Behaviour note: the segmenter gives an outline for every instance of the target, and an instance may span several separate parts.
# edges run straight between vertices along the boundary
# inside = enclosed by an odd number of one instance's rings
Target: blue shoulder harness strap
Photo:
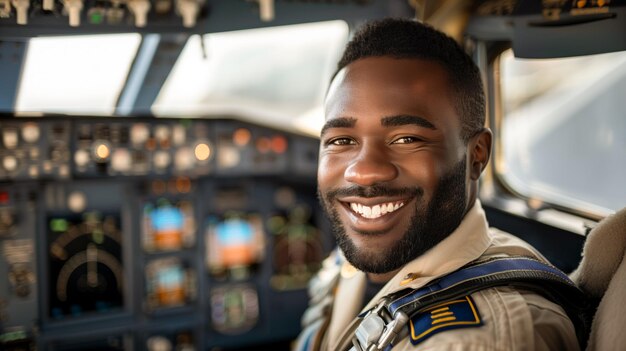
[[[535,292],[562,306],[574,324],[579,343],[584,350],[588,333],[588,313],[589,308],[588,299],[580,289],[570,280],[568,276],[556,268],[528,257],[499,257],[471,263],[456,271],[442,277],[419,289],[406,289],[387,296],[383,301],[384,306],[378,306],[374,309],[361,314],[362,319],[373,313],[379,313],[384,310],[385,319],[391,320],[401,316],[411,317],[441,303],[466,296],[472,293],[489,288],[499,286],[510,286]],[[384,349],[395,339],[395,335],[386,336],[388,327],[382,332],[379,340],[386,344],[377,343],[379,349]]]

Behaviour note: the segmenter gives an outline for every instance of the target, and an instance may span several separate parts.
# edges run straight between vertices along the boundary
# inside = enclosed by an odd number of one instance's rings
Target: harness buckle
[[[374,351],[383,350],[392,343],[393,343],[403,327],[405,326],[409,319],[405,313],[400,311],[396,312],[393,317],[389,313],[387,306],[390,301],[387,297],[379,302],[377,306],[366,315],[361,322],[355,332],[355,335],[352,340],[353,346],[349,351]]]

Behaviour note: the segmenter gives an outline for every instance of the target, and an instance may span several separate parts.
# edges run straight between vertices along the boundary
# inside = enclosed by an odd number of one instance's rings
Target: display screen
[[[257,324],[259,316],[259,306],[258,295],[256,291],[252,286],[245,285],[237,286],[222,287],[214,289],[211,293],[211,319],[213,328],[222,333],[227,334],[237,334],[242,333],[250,329]]]
[[[288,211],[280,211],[268,219],[267,224],[269,230],[273,235],[273,274],[271,278],[272,287],[279,290],[297,289],[306,287],[309,280],[319,269],[324,256],[320,235],[310,208],[306,205],[298,204]]]
[[[70,317],[79,317],[87,314],[104,313],[121,309],[124,303],[123,287],[124,283],[123,272],[122,245],[119,214],[103,214],[96,212],[91,212],[81,215],[48,217],[48,268],[49,316],[53,319],[62,319]]]
[[[195,299],[196,293],[196,283],[193,272],[182,260],[176,257],[170,257],[154,260],[148,263],[146,267],[146,297],[145,302],[147,311],[151,311],[157,308],[181,306],[187,304]]]
[[[195,225],[193,213],[193,207],[190,201],[184,200],[176,202],[165,199],[160,199],[153,203],[151,202],[144,205],[143,212],[143,247],[146,252],[165,251],[174,251],[193,246],[195,242]]]
[[[209,216],[207,223],[207,263],[212,274],[216,276],[230,275],[234,278],[247,276],[249,270],[263,259],[264,249],[264,238],[263,223],[260,215],[255,213],[230,212],[220,216]]]

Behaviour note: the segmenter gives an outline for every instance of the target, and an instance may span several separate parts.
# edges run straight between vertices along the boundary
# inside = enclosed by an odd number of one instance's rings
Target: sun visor
[[[502,40],[511,41],[514,55],[521,58],[551,58],[586,55],[626,50],[626,0],[527,0],[514,2],[508,1],[486,1],[479,5],[468,28],[468,33],[481,40]]]

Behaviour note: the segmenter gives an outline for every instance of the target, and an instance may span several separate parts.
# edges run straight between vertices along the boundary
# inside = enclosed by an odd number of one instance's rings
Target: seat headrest
[[[589,233],[584,246],[582,254],[583,258],[577,269],[570,275],[573,281],[577,283],[579,287],[592,296],[599,298],[604,294],[612,277],[626,254],[626,207],[613,214],[604,219]]]

